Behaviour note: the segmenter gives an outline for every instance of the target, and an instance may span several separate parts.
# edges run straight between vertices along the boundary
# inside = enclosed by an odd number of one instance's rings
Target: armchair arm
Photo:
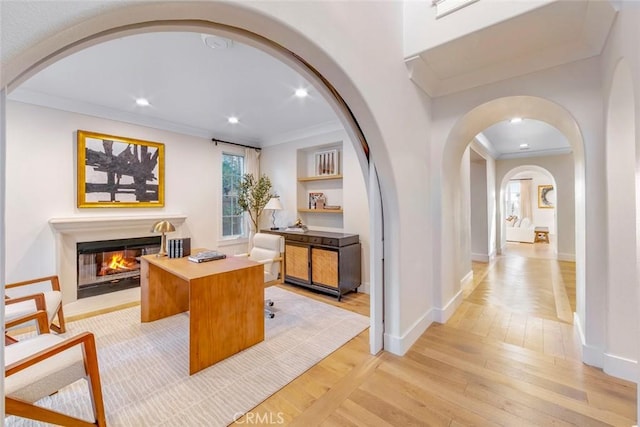
[[[5,297],[5,305],[9,305],[30,300],[33,299],[36,306],[36,310],[46,310],[46,305],[43,293],[36,293],[38,294],[33,294],[15,298]]]
[[[14,288],[27,285],[48,281],[50,282],[53,290],[60,291],[60,287],[59,280],[58,276],[54,275],[38,278],[28,280],[5,285],[6,289]]]
[[[38,330],[40,334],[50,332],[48,319],[47,314],[45,310],[38,310],[38,311],[21,316],[9,321],[5,322],[5,329],[12,327],[34,320],[37,322]]]
[[[83,352],[86,364],[87,356],[91,357],[92,352],[94,356],[98,353],[96,351],[94,335],[89,332],[84,332],[67,339],[59,343],[41,351],[33,354],[25,358],[8,365],[5,368],[5,377],[12,375],[38,363],[50,357],[60,353],[79,344],[83,344]]]

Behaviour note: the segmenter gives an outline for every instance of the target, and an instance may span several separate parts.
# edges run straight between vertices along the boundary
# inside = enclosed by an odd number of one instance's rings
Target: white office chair
[[[251,253],[239,254],[235,256],[243,256],[260,263],[264,265],[264,279],[265,285],[270,285],[284,282],[283,281],[284,270],[283,266],[284,238],[278,235],[263,233],[256,233],[253,238]],[[265,313],[268,317],[273,318],[275,314],[268,307],[273,306],[273,301],[265,300]]]

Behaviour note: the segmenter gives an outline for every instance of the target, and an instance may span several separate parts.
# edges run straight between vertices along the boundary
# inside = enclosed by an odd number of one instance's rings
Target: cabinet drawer
[[[335,238],[322,238],[322,244],[329,246],[339,246],[339,240]]]
[[[312,236],[309,238],[309,242],[313,244],[322,244],[323,242],[323,238],[321,237],[316,236]]]
[[[308,241],[308,237],[304,235],[288,234],[287,236],[286,234],[285,240],[296,242],[306,242]]]

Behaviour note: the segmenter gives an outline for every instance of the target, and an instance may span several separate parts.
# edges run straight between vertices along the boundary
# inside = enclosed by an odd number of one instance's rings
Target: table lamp
[[[283,208],[281,203],[278,197],[274,197],[269,200],[267,204],[265,205],[264,210],[271,210],[272,212],[272,225],[271,230],[276,230],[279,228],[275,226],[275,214],[277,210],[282,210]]]
[[[159,251],[156,256],[159,257],[167,256],[166,247],[166,238],[165,233],[175,231],[175,228],[173,224],[166,220],[160,220],[153,224],[151,231],[157,233],[162,233],[161,242],[161,247]]]

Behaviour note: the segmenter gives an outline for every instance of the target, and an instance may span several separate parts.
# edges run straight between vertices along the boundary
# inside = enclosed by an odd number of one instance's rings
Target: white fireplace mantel
[[[168,220],[177,227],[183,224],[186,219],[186,215],[178,214],[164,214],[162,215],[115,216],[69,217],[71,218],[50,218],[49,223],[54,230],[59,233],[74,233],[99,230],[111,230],[138,229],[146,226],[150,232],[152,226],[155,221],[164,220]]]
[[[152,227],[155,222],[161,220],[169,220],[176,228],[176,235],[182,234],[180,229],[187,219],[186,215],[180,214],[143,214],[145,215],[117,216],[102,216],[58,218],[50,218],[49,223],[56,235],[56,249],[57,273],[60,279],[63,297],[63,304],[67,304],[77,300],[77,243],[89,241],[118,239],[136,237],[144,237],[153,235]]]

